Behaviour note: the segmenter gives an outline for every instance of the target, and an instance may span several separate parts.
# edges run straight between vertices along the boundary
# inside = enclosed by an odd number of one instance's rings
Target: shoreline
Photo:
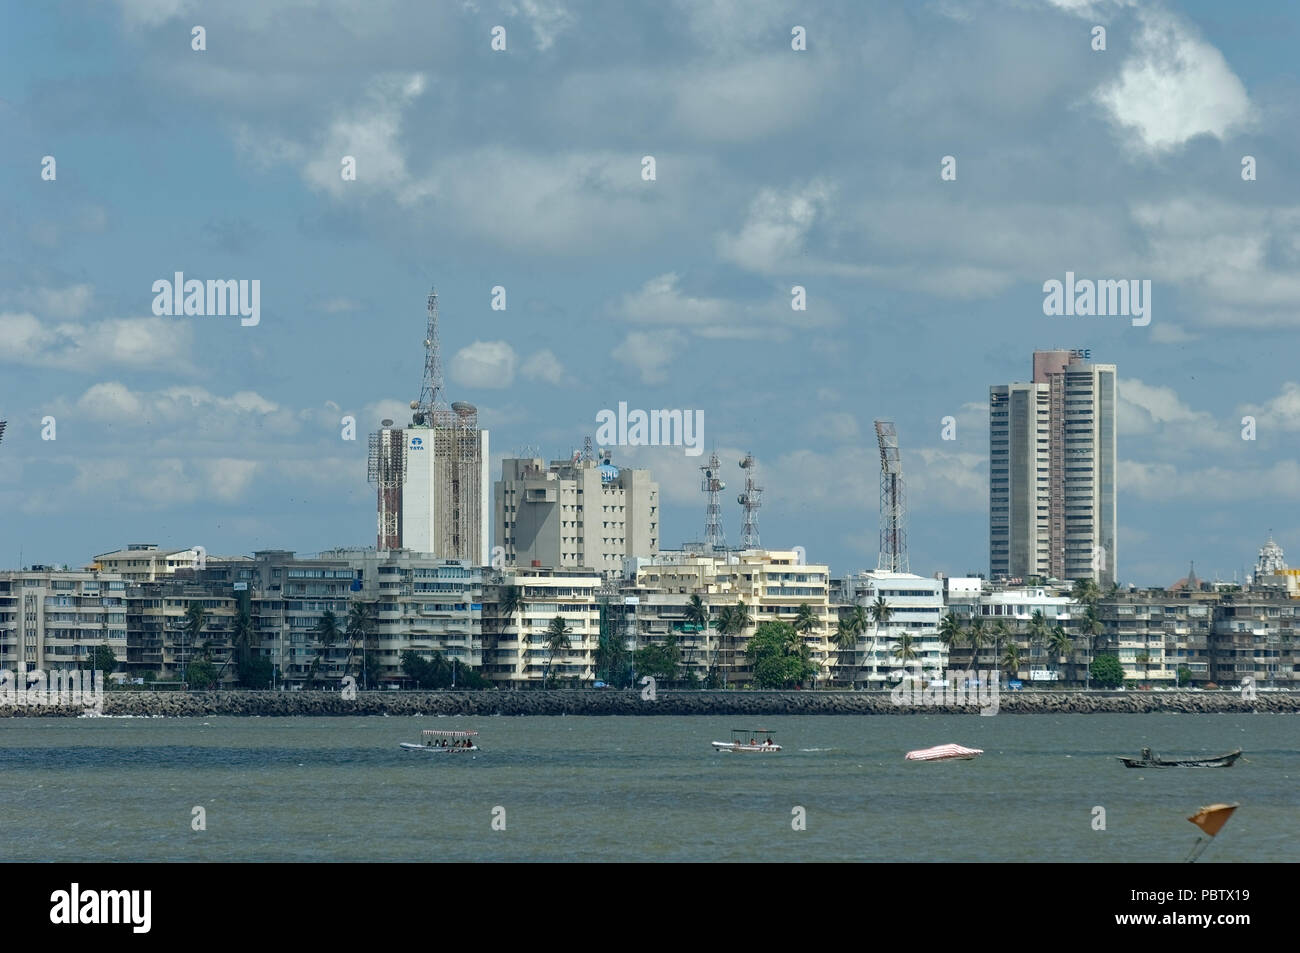
[[[275,717],[458,715],[500,716],[648,716],[907,715],[933,713],[980,713],[981,705],[898,705],[888,691],[838,692],[683,691],[659,690],[654,700],[644,699],[637,690],[547,690],[440,692],[357,692],[355,698],[344,699],[339,692],[318,691],[288,692],[226,690],[213,692],[106,692],[103,697],[102,716],[172,717],[222,716]],[[1300,692],[1262,692],[1252,699],[1243,698],[1239,692],[1002,692],[989,714],[1246,713],[1300,713]],[[68,704],[56,706],[0,705],[0,717],[79,717],[86,714],[85,706]]]

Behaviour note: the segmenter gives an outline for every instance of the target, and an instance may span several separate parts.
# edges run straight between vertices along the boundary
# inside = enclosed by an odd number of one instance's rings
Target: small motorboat
[[[400,747],[407,750],[416,750],[428,753],[450,754],[476,752],[480,750],[474,740],[479,733],[475,730],[448,730],[426,729],[421,732],[422,743],[401,742]]]
[[[733,729],[731,742],[712,742],[712,747],[719,752],[742,753],[767,753],[778,752],[782,750],[781,746],[773,741],[772,736],[776,733],[769,730],[761,729]]]
[[[1153,754],[1150,748],[1143,748],[1139,758],[1131,758],[1119,757],[1126,767],[1130,768],[1165,767],[1230,767],[1242,755],[1242,751],[1238,749],[1227,754],[1219,756],[1207,758],[1163,759]]]
[[[913,761],[936,761],[959,760],[970,760],[984,753],[982,749],[967,748],[956,744],[948,744],[917,750],[906,753],[905,760]]]

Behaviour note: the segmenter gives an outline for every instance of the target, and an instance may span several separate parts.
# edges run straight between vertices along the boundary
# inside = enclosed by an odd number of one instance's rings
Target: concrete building
[[[496,539],[504,551],[504,567],[589,568],[609,578],[619,574],[625,557],[652,556],[659,552],[659,488],[648,470],[615,467],[607,451],[599,461],[577,457],[544,465],[540,458],[506,458],[502,465],[502,479],[495,484],[494,502]]]
[[[540,686],[548,675],[553,686],[589,686],[595,681],[595,665],[600,633],[600,609],[597,596],[603,580],[591,571],[531,566],[494,573],[484,587],[483,668],[486,677],[508,687]],[[547,629],[556,617],[563,619],[568,629],[568,646],[553,653],[548,643]],[[509,604],[512,595],[517,600],[512,610]]]
[[[1104,587],[1114,582],[1116,567],[1116,365],[1086,363],[1080,351],[1057,350],[1033,352],[1033,381],[990,387],[990,577],[1005,579],[1092,579]]]
[[[873,617],[869,629],[859,637],[859,647],[853,654],[853,687],[879,688],[898,680],[890,674],[902,670],[902,660],[894,655],[904,634],[911,636],[911,648],[915,655],[912,672],[918,662],[925,672],[945,670],[948,666],[948,650],[939,639],[939,624],[946,611],[943,580],[911,574],[876,570],[860,572],[844,578],[842,613],[857,605],[869,611],[881,598],[890,610],[888,620],[877,624]]]
[[[184,549],[160,549],[159,544],[147,543],[128,544],[126,549],[95,556],[91,568],[110,573],[116,573],[129,582],[151,582],[174,573],[177,569],[192,568],[198,565],[200,552],[196,547]]]
[[[120,662],[127,658],[126,582],[119,574],[88,570],[57,570],[40,565],[26,570],[0,572],[0,668],[34,670],[73,669],[85,664],[96,646],[108,646]]]

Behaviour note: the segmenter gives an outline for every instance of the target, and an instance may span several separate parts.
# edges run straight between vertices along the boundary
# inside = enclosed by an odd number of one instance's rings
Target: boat
[[[719,752],[742,753],[770,753],[782,751],[782,747],[771,739],[775,732],[765,729],[731,729],[732,740],[728,742],[715,741],[711,743],[713,748]]]
[[[1130,768],[1161,767],[1228,767],[1233,765],[1242,754],[1241,748],[1223,755],[1207,758],[1163,759],[1153,754],[1150,748],[1143,748],[1139,758],[1131,758],[1119,757],[1126,767]]]
[[[946,744],[924,749],[915,750],[906,753],[905,760],[914,761],[929,761],[970,760],[983,754],[983,750],[968,748],[955,744]]]
[[[416,750],[428,753],[450,754],[475,752],[480,750],[475,741],[479,732],[471,730],[448,730],[426,729],[421,731],[422,743],[401,742],[400,747],[407,750]]]

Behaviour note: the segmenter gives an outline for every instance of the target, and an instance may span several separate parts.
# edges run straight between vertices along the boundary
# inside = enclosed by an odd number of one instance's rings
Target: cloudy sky
[[[1300,94],[1293,64],[1300,17],[1293,5],[990,0],[912,2],[699,0],[630,5],[587,0],[223,0],[103,0],[6,6],[0,33],[0,350],[0,564],[84,561],[132,541],[204,546],[211,553],[372,543],[375,503],[365,480],[365,432],[419,395],[426,291],[438,287],[449,395],[479,405],[495,458],[530,447],[555,458],[579,448],[605,407],[698,409],[726,468],[724,530],[739,541],[738,458],[752,450],[763,469],[762,543],[802,547],[838,573],[877,564],[878,463],[872,419],[896,420],[908,483],[912,570],[987,571],[987,387],[1028,377],[1033,348],[1079,347],[1118,367],[1120,382],[1119,578],[1145,584],[1247,568],[1270,529],[1300,563],[1300,371],[1295,360],[1300,304]],[[1081,277],[1150,279],[1153,320],[1043,315],[1043,283],[1069,270]],[[615,461],[651,467],[662,487],[664,545],[701,537],[705,515],[696,457],[661,447],[615,449]],[[260,280],[261,319],[155,316],[152,284],[180,270],[188,277]],[[341,439],[343,416],[356,416],[359,440]],[[791,309],[792,286],[806,287],[807,310]],[[956,158],[956,180],[940,178],[943,156]],[[342,179],[342,157],[356,158],[356,181]],[[946,416],[957,419],[956,440],[940,439]],[[1256,440],[1241,439],[1245,415],[1256,418]],[[505,311],[490,307],[496,285],[507,289]],[[1255,157],[1256,180],[1242,179],[1243,156]],[[807,50],[791,49],[794,27],[804,27]],[[491,49],[495,26],[505,27],[506,50]]]

